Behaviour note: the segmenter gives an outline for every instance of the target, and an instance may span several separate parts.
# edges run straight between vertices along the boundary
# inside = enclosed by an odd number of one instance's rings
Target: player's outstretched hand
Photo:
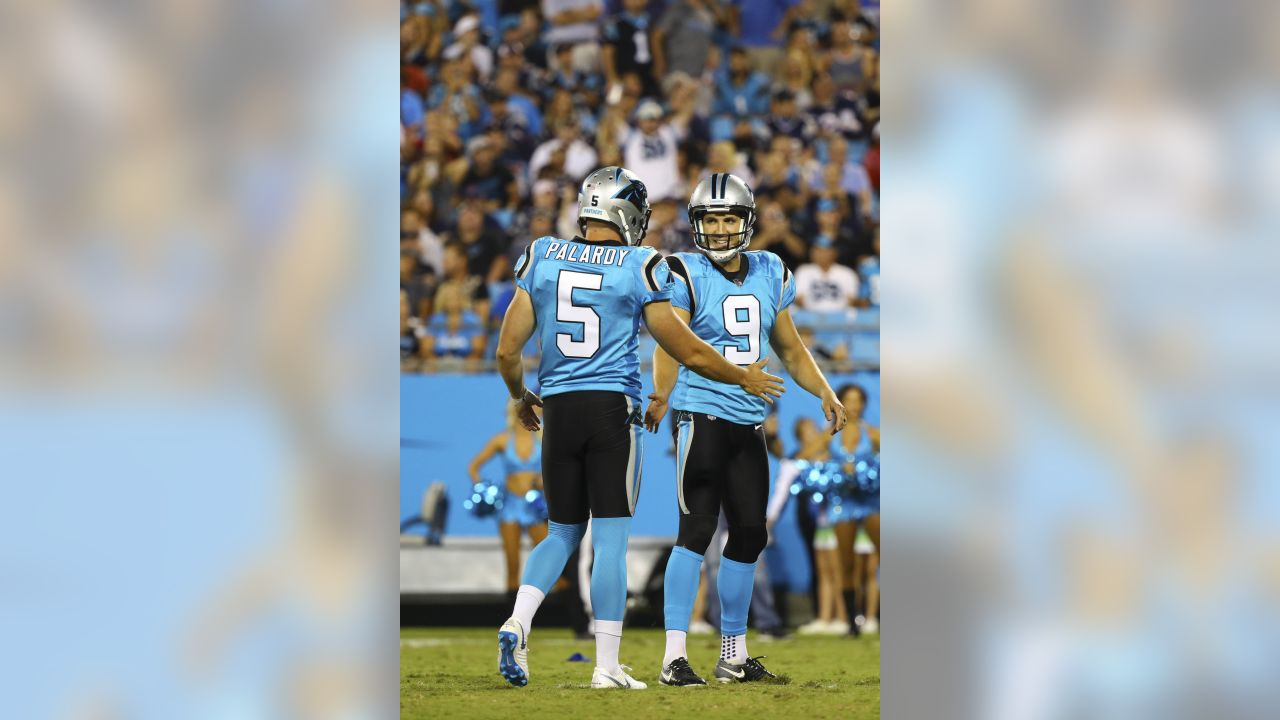
[[[830,435],[834,436],[844,428],[847,422],[847,415],[843,405],[838,399],[834,393],[826,393],[822,399],[822,404],[824,415],[830,424]]]
[[[543,403],[539,396],[531,391],[527,389],[518,404],[517,409],[517,416],[524,428],[532,431],[536,431],[540,429],[540,419],[533,407],[542,407]]]
[[[659,428],[660,424],[666,413],[668,408],[668,402],[666,398],[660,397],[657,393],[653,393],[648,396],[650,401],[643,418],[644,426],[651,432],[657,432]]]
[[[767,357],[756,362],[746,368],[746,374],[740,385],[747,392],[763,399],[771,405],[774,397],[779,397],[785,391],[782,378],[767,373],[764,369],[768,361]]]

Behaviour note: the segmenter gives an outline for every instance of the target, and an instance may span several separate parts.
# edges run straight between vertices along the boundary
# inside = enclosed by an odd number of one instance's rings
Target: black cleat
[[[759,656],[755,658],[748,658],[743,664],[733,664],[723,659],[719,659],[713,675],[717,681],[722,683],[739,682],[748,682],[769,679],[776,679],[775,675],[766,669],[758,660],[767,656]]]
[[[692,670],[687,658],[681,657],[674,660],[663,669],[659,679],[661,684],[671,686],[705,686],[706,682]]]

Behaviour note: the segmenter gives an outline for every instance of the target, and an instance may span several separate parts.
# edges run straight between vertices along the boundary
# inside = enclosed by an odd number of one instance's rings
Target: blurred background
[[[835,387],[846,385],[864,424],[849,437],[849,447],[874,461],[871,434],[879,422],[879,65],[878,2],[714,2],[707,0],[566,0],[494,2],[438,1],[401,3],[401,575],[402,623],[495,625],[506,618],[524,554],[546,533],[540,474],[517,469],[530,443],[506,418],[506,392],[493,364],[498,328],[513,294],[512,267],[529,243],[541,236],[577,236],[577,192],[584,175],[601,166],[622,164],[645,181],[654,211],[645,243],[664,254],[695,250],[687,215],[687,196],[698,181],[714,172],[735,172],[754,189],[760,219],[749,249],[776,252],[796,275],[795,322]],[[768,601],[757,613],[757,627],[781,636],[793,629],[850,634],[875,617],[875,543],[860,530],[879,491],[856,487],[856,462],[838,463],[827,448],[801,447],[822,421],[819,402],[793,384],[769,424],[774,475],[785,465],[788,485],[779,491],[772,569],[759,579],[790,603]],[[646,441],[644,487],[636,512],[629,554],[633,625],[661,626],[661,573],[677,530],[674,446],[666,426]],[[828,579],[840,601],[819,616],[815,523],[840,525],[844,566]],[[584,628],[590,557],[570,564],[552,621]],[[647,394],[654,341],[642,330],[640,350]],[[831,463],[830,472],[796,473],[794,462]],[[707,631],[719,608],[713,602],[694,625]],[[530,371],[537,369],[537,340],[525,351]],[[817,492],[811,484],[838,484],[843,492]],[[784,574],[781,565],[804,565],[804,572]]]
[[[401,386],[447,376],[399,372],[383,351],[391,303],[389,235],[418,179],[395,174],[392,156],[428,152],[430,88],[404,69],[442,69],[458,17],[409,23],[417,5],[359,4],[92,2],[9,3],[0,24],[0,471],[0,637],[4,637],[6,717],[388,717],[396,713],[401,534],[392,528],[423,501],[401,495],[396,437],[423,440],[431,415],[400,418]],[[883,710],[887,717],[1117,718],[1272,717],[1280,702],[1280,512],[1277,399],[1280,170],[1280,85],[1275,2],[898,0],[881,14],[873,47],[884,48],[886,187],[869,206],[888,236],[879,393],[867,376],[868,418],[890,429],[882,581],[886,597]],[[505,29],[477,2],[494,73],[469,104],[493,114],[483,90],[499,87]],[[666,87],[633,91],[619,78],[630,128],[646,95],[663,105],[659,124],[677,125]],[[728,112],[733,154],[706,150],[723,167],[748,166],[761,188],[766,163],[744,158],[737,114]],[[592,141],[614,83],[605,78],[596,123],[560,161],[612,151]],[[724,41],[716,34],[702,56],[663,59],[698,82]],[[421,481],[459,482],[476,450],[469,443],[460,464],[417,472]],[[712,95],[696,89],[695,113],[708,115],[707,137],[727,137]],[[405,87],[420,83],[422,135],[404,124]],[[751,67],[767,73],[769,51],[746,43],[745,12],[737,31]],[[519,83],[547,127],[575,112],[548,112],[536,86]],[[516,209],[538,195],[526,171],[513,171]],[[867,220],[835,198],[843,224],[866,239]],[[854,364],[862,351],[856,332],[813,326],[842,338]],[[662,481],[648,480],[640,512],[661,506]],[[491,413],[475,443],[503,430],[500,404]],[[592,25],[603,56],[603,23],[620,11],[606,4]],[[812,195],[790,208],[789,225],[814,212]],[[678,32],[727,24],[713,7],[707,23],[681,23]],[[461,512],[445,534],[483,520]],[[671,8],[649,6],[652,34]],[[808,413],[793,390],[781,410]],[[455,226],[423,221],[438,236]],[[426,61],[406,62],[417,42]],[[855,324],[874,310],[855,304]]]

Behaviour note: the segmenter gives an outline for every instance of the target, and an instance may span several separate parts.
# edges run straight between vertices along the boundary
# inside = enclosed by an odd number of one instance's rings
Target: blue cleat
[[[516,687],[522,687],[528,684],[529,675],[527,659],[528,650],[525,633],[519,622],[514,617],[508,619],[500,629],[498,634],[499,644],[499,657],[498,668],[500,673],[509,684]]]

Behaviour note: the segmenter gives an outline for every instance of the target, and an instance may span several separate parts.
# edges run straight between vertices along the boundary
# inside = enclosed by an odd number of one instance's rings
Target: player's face
[[[742,232],[742,219],[736,215],[728,213],[708,213],[702,219],[702,231],[705,237],[709,250],[726,250],[736,246],[741,237],[735,234]]]

